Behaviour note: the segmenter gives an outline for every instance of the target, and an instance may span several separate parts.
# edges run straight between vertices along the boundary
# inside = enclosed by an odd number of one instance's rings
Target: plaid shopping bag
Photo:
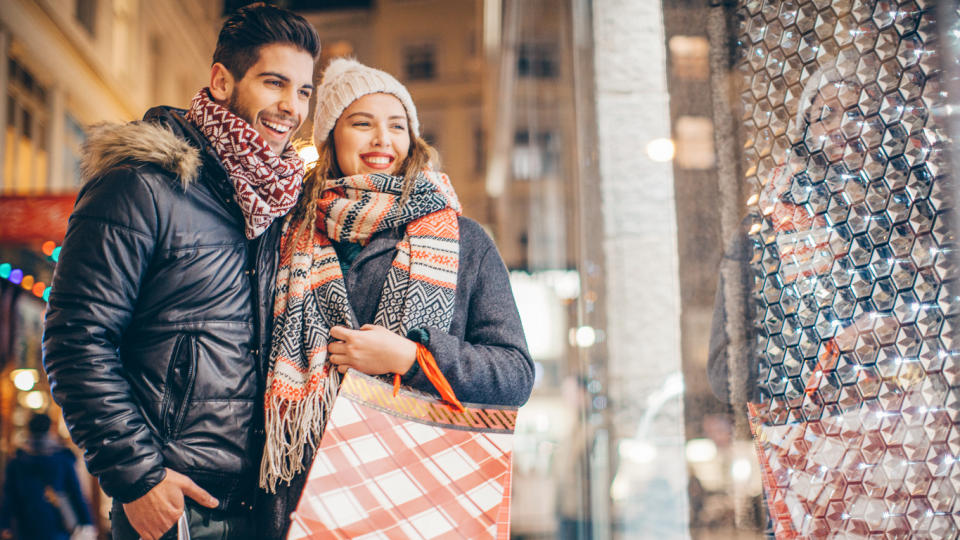
[[[517,408],[465,404],[461,412],[435,397],[402,388],[397,395],[389,383],[350,369],[344,377],[297,508],[293,515],[288,539],[319,538],[459,539],[466,538],[509,539],[512,436]]]

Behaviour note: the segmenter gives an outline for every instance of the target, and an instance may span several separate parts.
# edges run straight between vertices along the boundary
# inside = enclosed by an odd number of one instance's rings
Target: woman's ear
[[[236,82],[231,72],[222,63],[216,62],[211,69],[211,78],[209,87],[211,95],[216,102],[226,102],[232,96]]]

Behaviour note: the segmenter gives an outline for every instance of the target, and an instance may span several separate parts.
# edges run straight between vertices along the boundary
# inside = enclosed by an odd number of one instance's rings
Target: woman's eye
[[[358,127],[366,127],[370,125],[369,122],[363,121],[358,121],[353,124],[353,126]]]
[[[308,99],[311,97],[311,91],[307,90],[301,90],[300,93],[301,96]]]
[[[406,130],[406,126],[401,124],[395,124],[392,126],[392,129],[402,130]]]

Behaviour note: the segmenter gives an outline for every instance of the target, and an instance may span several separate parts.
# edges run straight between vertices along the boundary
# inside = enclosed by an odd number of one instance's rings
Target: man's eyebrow
[[[280,73],[274,72],[265,71],[258,74],[258,77],[273,77],[281,79],[285,82],[289,82],[290,78]]]
[[[280,73],[266,71],[258,74],[258,77],[271,77],[278,78],[286,82],[290,82],[290,78]],[[314,89],[314,85],[310,83],[306,83],[302,85],[301,84],[301,88],[306,88],[312,90]]]

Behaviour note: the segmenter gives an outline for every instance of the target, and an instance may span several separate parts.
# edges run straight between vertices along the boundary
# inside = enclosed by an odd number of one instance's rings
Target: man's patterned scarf
[[[427,169],[420,174],[406,203],[400,206],[403,178],[379,174],[357,175],[328,181],[319,199],[316,226],[293,247],[299,223],[290,219],[285,222],[275,300],[273,336],[265,400],[266,442],[260,473],[260,485],[273,493],[279,480],[289,481],[304,468],[305,449],[317,447],[339,384],[339,374],[325,358],[331,326],[358,327],[348,299],[339,259],[331,241],[367,244],[375,233],[405,226],[405,234],[397,246],[397,253],[387,275],[373,322],[403,336],[413,328],[434,327],[448,332],[453,316],[459,258],[459,227],[460,204],[447,176]]]
[[[212,100],[208,88],[202,88],[193,99],[186,118],[202,132],[215,150],[230,178],[235,190],[235,197],[245,217],[245,233],[248,239],[253,239],[263,233],[276,218],[284,216],[295,204],[299,196],[304,175],[304,163],[292,146],[288,145],[282,155],[278,156],[261,136],[248,122]]]

